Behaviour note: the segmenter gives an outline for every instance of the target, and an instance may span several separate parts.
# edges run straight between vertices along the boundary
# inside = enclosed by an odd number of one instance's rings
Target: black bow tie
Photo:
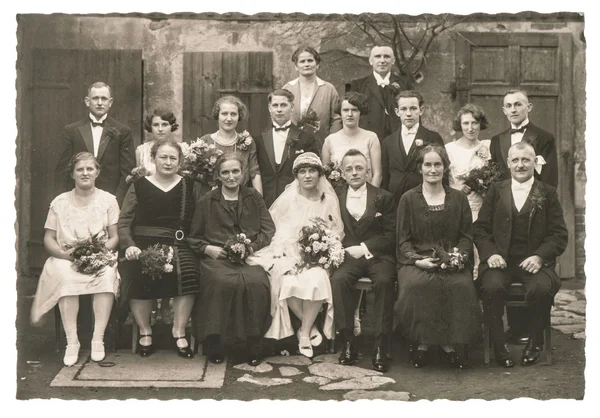
[[[524,133],[524,132],[527,127],[527,125],[524,125],[517,129],[512,128],[510,129],[509,130],[509,134],[512,135],[514,133],[521,132],[519,133]]]
[[[273,129],[277,132],[278,131],[285,131],[289,129],[289,125],[287,126],[282,127],[278,127],[275,125],[273,125]]]
[[[92,128],[93,127],[99,127],[97,126],[103,127],[103,123],[105,122],[97,122],[91,121]]]

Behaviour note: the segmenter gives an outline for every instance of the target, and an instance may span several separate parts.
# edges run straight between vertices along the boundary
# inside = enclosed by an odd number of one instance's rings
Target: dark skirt
[[[200,263],[200,292],[196,300],[197,335],[200,340],[204,340],[207,335],[217,334],[224,338],[235,338],[244,339],[255,336],[263,336],[271,324],[270,307],[270,288],[268,276],[260,266],[238,265],[225,260],[202,259]]]
[[[161,278],[154,279],[150,276],[142,273],[142,268],[139,260],[126,261],[119,263],[119,269],[122,279],[122,291],[124,300],[135,299],[145,300],[167,298],[193,294],[198,292],[198,277],[199,273],[197,259],[192,251],[185,242],[179,242],[175,246],[172,238],[159,238],[143,236],[134,237],[137,247],[143,250],[153,244],[162,244],[174,246],[173,269],[172,273],[163,273]]]
[[[482,317],[480,305],[473,282],[471,273],[467,270],[452,273],[430,272],[425,271],[415,266],[403,266],[398,270],[399,288],[399,295],[394,308],[394,327],[399,326],[403,336],[412,342],[431,345],[472,344],[480,341],[482,334]]]

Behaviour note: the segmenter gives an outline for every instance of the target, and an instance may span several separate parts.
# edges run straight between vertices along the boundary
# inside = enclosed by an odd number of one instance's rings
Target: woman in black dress
[[[130,301],[130,307],[140,331],[140,355],[145,358],[153,353],[151,321],[152,302],[156,299],[173,297],[174,318],[172,332],[178,355],[185,358],[193,358],[193,353],[185,337],[185,327],[190,317],[198,287],[197,280],[198,272],[197,261],[187,242],[187,235],[195,205],[193,189],[193,182],[177,174],[182,156],[181,148],[176,141],[169,139],[158,139],[151,148],[151,157],[157,171],[151,176],[143,177],[132,184],[124,200],[118,225],[120,247],[124,252],[128,262],[120,263],[121,274],[126,284],[124,294]],[[173,251],[172,271],[163,273],[159,279],[143,273],[139,258],[141,251],[155,244],[162,244],[172,247]]]
[[[471,212],[469,203],[464,193],[442,185],[443,174],[449,167],[449,160],[444,148],[436,145],[427,145],[420,150],[417,162],[424,182],[401,196],[397,213],[397,251],[399,287],[399,295],[395,307],[395,325],[400,325],[403,335],[418,347],[413,357],[413,366],[420,367],[427,365],[427,351],[430,345],[440,345],[450,365],[461,369],[467,367],[466,359],[456,353],[454,346],[477,342],[481,335],[481,311],[472,278],[472,256],[473,252]],[[454,248],[467,258],[464,267],[456,269],[448,268],[448,252]]]
[[[261,195],[257,190],[240,185],[246,169],[245,159],[238,153],[225,153],[216,160],[215,173],[219,187],[203,195],[197,203],[192,223],[189,240],[194,251],[200,258],[200,291],[197,307],[198,338],[204,341],[204,351],[211,362],[218,364],[224,362],[223,340],[228,337],[245,340],[248,347],[248,364],[256,366],[261,362],[261,340],[270,325],[270,287],[268,277],[262,267],[234,263],[228,260],[224,247],[227,241],[242,233],[251,241],[250,246],[253,252],[268,245],[275,232],[275,226]]]

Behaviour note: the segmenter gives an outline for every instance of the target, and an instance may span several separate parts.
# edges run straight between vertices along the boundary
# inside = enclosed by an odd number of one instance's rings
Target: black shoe
[[[248,342],[248,357],[247,364],[251,366],[257,366],[262,363],[262,347],[259,339],[259,342]]]
[[[348,341],[344,343],[344,347],[339,357],[339,363],[343,365],[350,365],[354,364],[357,360],[358,354],[352,342]]]
[[[414,353],[412,362],[414,367],[419,368],[426,366],[428,364],[427,357],[428,352],[425,350],[421,350],[417,349]]]
[[[386,350],[383,345],[379,345],[374,349],[373,353],[372,362],[372,366],[373,370],[381,372],[387,372],[389,369],[388,359],[386,354]]]
[[[224,360],[224,355],[221,353],[213,353],[208,356],[209,361],[214,364],[222,364]]]
[[[178,356],[184,358],[193,358],[194,356],[193,350],[189,347],[189,345],[186,347],[180,347],[177,345],[177,341],[181,339],[185,339],[185,337],[173,337],[174,341],[175,341],[175,345]]]
[[[148,357],[153,354],[154,350],[154,347],[152,343],[149,345],[143,345],[139,342],[140,348],[140,349],[139,353],[141,357]],[[145,337],[149,337],[152,338],[152,334],[148,334],[146,335],[140,335],[140,340]]]
[[[510,351],[506,344],[498,346],[494,345],[494,351],[496,362],[502,367],[509,368],[514,367],[514,363],[511,357]]]
[[[463,370],[468,368],[468,364],[460,359],[458,355],[455,351],[447,352],[442,350],[446,359],[451,366],[458,369]]]
[[[535,343],[531,337],[528,341],[526,346],[523,351],[521,361],[521,366],[529,366],[534,364],[538,361],[541,352],[543,348],[543,344]]]

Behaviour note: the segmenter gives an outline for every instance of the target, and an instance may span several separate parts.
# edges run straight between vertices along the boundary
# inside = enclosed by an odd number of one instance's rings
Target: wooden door
[[[273,87],[273,52],[190,52],[184,54],[184,89],[183,112],[183,138],[187,141],[194,140],[198,137],[218,130],[218,123],[212,116],[212,109],[215,101],[219,98],[226,95],[234,95],[241,99],[248,108],[249,116],[239,124],[236,130],[240,132],[247,129],[252,136],[257,136],[270,122],[267,98]]]
[[[557,267],[560,276],[564,278],[575,278],[575,267],[574,230],[575,226],[574,173],[574,144],[572,140],[574,128],[572,90],[571,84],[572,74],[571,41],[567,35],[519,33],[461,33],[456,45],[456,68],[458,101],[461,106],[469,102],[477,103],[485,110],[490,122],[488,130],[482,132],[481,138],[489,138],[511,127],[502,111],[503,96],[509,89],[518,88],[526,91],[534,108],[529,116],[532,122],[555,135],[559,169],[559,179],[558,192],[569,233],[569,242],[566,252],[559,258]]]
[[[44,226],[50,202],[56,196],[53,189],[55,168],[58,160],[58,144],[67,124],[74,122],[87,116],[89,112],[83,101],[89,86],[96,81],[105,81],[111,88],[114,101],[110,111],[111,116],[131,127],[136,147],[142,139],[142,56],[140,50],[59,50],[39,49],[33,51],[32,58],[33,69],[31,87],[27,111],[32,113],[27,117],[32,122],[30,132],[23,132],[23,141],[30,140],[30,155],[23,156],[30,159],[28,166],[30,171],[30,207],[20,209],[30,211],[30,225],[29,232],[23,235],[28,237],[28,266],[32,274],[39,272],[47,256],[43,248]]]

